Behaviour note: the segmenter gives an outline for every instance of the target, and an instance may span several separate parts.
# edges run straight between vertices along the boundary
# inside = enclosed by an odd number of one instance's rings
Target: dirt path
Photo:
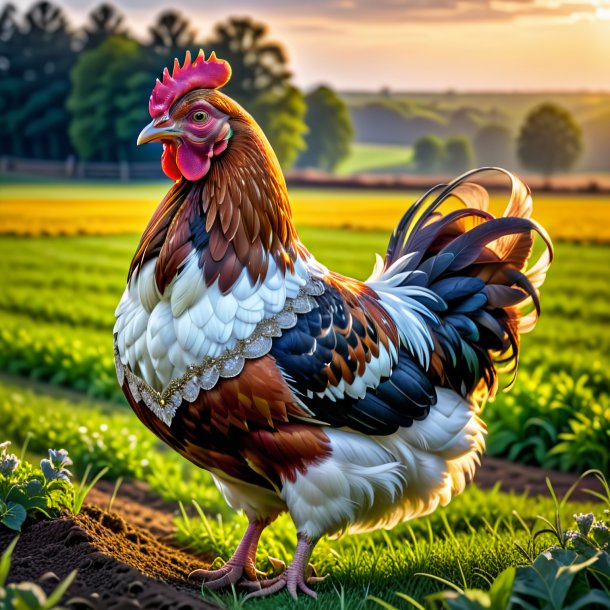
[[[214,607],[202,601],[198,587],[188,580],[188,575],[193,569],[208,567],[206,562],[160,542],[148,532],[134,526],[115,514],[109,514],[93,506],[86,506],[79,515],[34,522],[25,527],[16,546],[9,575],[8,582],[35,581],[48,593],[73,570],[77,570],[77,574],[65,598],[83,597],[86,602],[78,602],[74,607],[98,610],[128,610],[132,608],[178,610],[205,610]],[[14,532],[0,526],[0,550],[4,549],[14,537]]]
[[[175,529],[172,518],[178,513],[179,507],[177,502],[166,502],[153,492],[146,483],[136,480],[126,480],[121,485],[111,507],[114,512],[136,527],[146,530],[160,540],[169,541]],[[87,503],[94,505],[104,510],[108,510],[115,488],[115,483],[103,480],[99,482],[87,497]]]
[[[577,474],[560,472],[511,462],[497,458],[485,456],[482,461],[482,465],[475,475],[474,482],[483,489],[490,489],[500,482],[502,491],[510,491],[521,494],[526,492],[530,495],[542,495],[549,498],[550,494],[546,482],[546,477],[550,479],[554,490],[558,498],[562,498],[579,477]],[[588,489],[601,493],[605,493],[601,484],[594,476],[589,475],[582,481],[570,496],[571,501],[595,501],[594,497],[584,491]]]

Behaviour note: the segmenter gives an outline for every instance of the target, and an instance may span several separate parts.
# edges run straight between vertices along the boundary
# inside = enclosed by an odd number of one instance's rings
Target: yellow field
[[[22,235],[58,235],[140,233],[168,186],[168,182],[151,184],[103,185],[62,184],[6,185],[0,186],[0,232]],[[291,195],[294,215],[297,225],[323,227],[350,227],[390,231],[411,202],[417,197],[418,193],[374,191],[293,189]],[[534,194],[534,216],[549,232],[553,238],[574,241],[610,242],[610,198],[606,195],[582,195]],[[492,212],[501,213],[508,195],[504,197],[497,195],[492,196]]]

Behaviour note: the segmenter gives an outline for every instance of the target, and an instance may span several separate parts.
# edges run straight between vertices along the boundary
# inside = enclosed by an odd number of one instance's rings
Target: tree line
[[[523,167],[546,176],[562,171],[568,171],[573,167],[583,151],[583,140],[582,129],[568,111],[556,104],[550,103],[543,103],[531,110],[522,124],[515,142],[509,129],[502,125],[490,124],[480,128],[473,141],[463,135],[452,136],[445,140],[435,135],[425,135],[417,139],[414,144],[413,166],[419,173],[460,173],[476,165],[512,167],[511,150],[516,147],[517,157]]]
[[[0,10],[0,110],[4,117],[0,124],[0,155],[45,159],[65,159],[73,154],[80,159],[113,162],[156,159],[159,152],[135,147],[135,136],[148,121],[148,99],[155,80],[174,57],[183,58],[186,48],[195,56],[200,47],[230,62],[234,75],[223,91],[245,107],[261,125],[285,168],[296,164],[317,167],[332,171],[349,152],[353,131],[347,106],[329,87],[319,87],[306,95],[294,85],[283,45],[271,40],[266,26],[249,18],[231,18],[216,25],[209,39],[199,40],[195,25],[177,10],[163,11],[148,28],[148,38],[142,41],[131,34],[124,15],[111,4],[102,4],[91,11],[84,26],[75,29],[61,7],[47,1],[40,1],[21,14],[10,2]]]

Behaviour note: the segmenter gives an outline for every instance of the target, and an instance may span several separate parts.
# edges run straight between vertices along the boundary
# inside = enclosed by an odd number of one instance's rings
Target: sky
[[[196,26],[203,41],[209,35],[214,24],[231,16],[249,15],[269,25],[271,38],[286,46],[296,84],[307,88],[323,82],[341,90],[377,90],[382,87],[398,90],[445,91],[510,91],[573,90],[610,91],[610,0],[255,0],[175,0],[171,6],[187,15]],[[146,27],[169,3],[165,0],[113,0],[126,15],[132,32],[146,36]],[[69,10],[76,24],[84,22],[87,12],[102,0],[56,0]]]

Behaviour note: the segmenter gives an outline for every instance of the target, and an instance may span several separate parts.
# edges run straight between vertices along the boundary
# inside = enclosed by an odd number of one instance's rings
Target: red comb
[[[174,60],[173,71],[171,75],[166,67],[163,72],[162,81],[158,78],[149,101],[149,113],[153,119],[160,117],[167,113],[175,101],[188,92],[197,89],[213,89],[220,88],[228,82],[231,76],[231,68],[228,62],[217,58],[213,51],[206,62],[202,49],[191,64],[191,52],[186,51],[184,63],[180,66],[178,59]]]

